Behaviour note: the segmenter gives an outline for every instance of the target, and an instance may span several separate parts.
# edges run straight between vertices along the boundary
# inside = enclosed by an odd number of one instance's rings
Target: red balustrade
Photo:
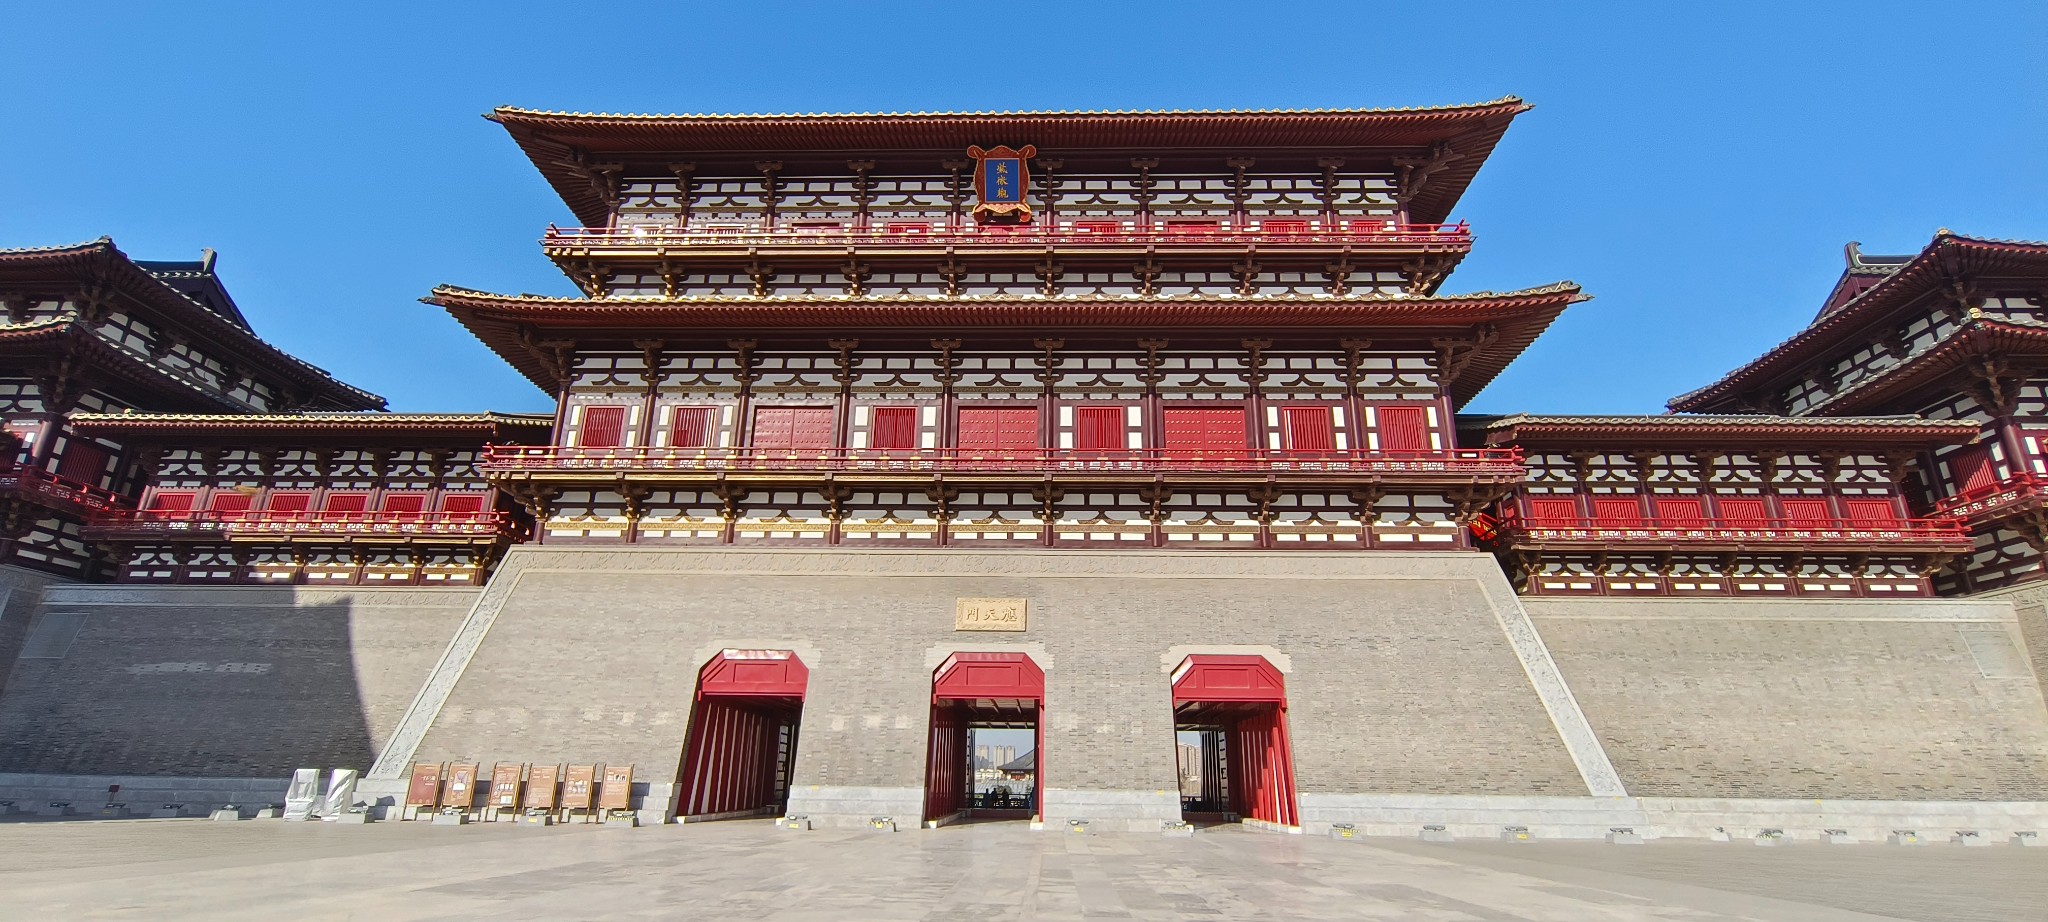
[[[1588,516],[1566,517],[1511,517],[1500,524],[1501,539],[1513,544],[1594,543],[1618,545],[1672,543],[1838,545],[1897,544],[1952,544],[1966,548],[1970,543],[1966,521],[1951,516],[1883,521],[1806,521],[1778,518],[1736,520],[1703,518],[1672,522],[1651,517],[1635,522],[1616,522]]]
[[[510,537],[514,535],[513,522],[503,512],[321,512],[128,510],[99,516],[93,520],[94,532],[107,537],[141,538],[260,537]]]
[[[1936,514],[1973,518],[2028,501],[2038,502],[2044,495],[2048,495],[2048,477],[2030,473],[2023,473],[1945,498],[1935,503]]]
[[[120,494],[90,485],[61,478],[42,469],[15,464],[0,465],[0,493],[10,493],[41,500],[46,505],[67,507],[87,516],[132,509],[134,500]]]
[[[1412,224],[1389,221],[1353,221],[1334,226],[1288,222],[1277,228],[1246,225],[1129,227],[1111,222],[1078,222],[1054,225],[982,226],[959,227],[893,224],[864,228],[837,226],[639,225],[615,228],[548,227],[542,241],[543,246],[622,247],[651,245],[742,246],[805,245],[910,247],[1052,245],[1056,246],[1278,244],[1380,246],[1454,246],[1468,249],[1472,238],[1468,224]]]
[[[1465,449],[1430,451],[1287,451],[1247,450],[1239,452],[1163,450],[1107,451],[1049,450],[954,450],[900,451],[849,449],[805,450],[634,447],[490,446],[483,467],[486,472],[586,471],[602,473],[678,473],[1045,474],[1255,473],[1268,474],[1438,474],[1520,476],[1524,471],[1520,449]]]

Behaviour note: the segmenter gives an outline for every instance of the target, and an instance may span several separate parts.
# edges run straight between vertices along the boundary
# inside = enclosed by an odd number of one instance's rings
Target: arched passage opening
[[[1265,657],[1254,655],[1189,655],[1172,675],[1178,763],[1184,819],[1193,822],[1220,822],[1235,816],[1290,827],[1299,826],[1286,715],[1285,681],[1281,673]]]
[[[1044,678],[1041,668],[1024,653],[957,653],[951,655],[934,673],[924,817],[927,822],[961,818],[1038,819],[1043,788],[1042,729]]]
[[[701,668],[683,758],[677,812],[686,822],[781,814],[787,805],[808,669],[792,651],[726,649]]]

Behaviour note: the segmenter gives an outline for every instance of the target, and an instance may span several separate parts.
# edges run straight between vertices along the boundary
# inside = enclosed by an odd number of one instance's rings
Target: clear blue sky
[[[1575,308],[1471,406],[1477,411],[1646,412],[1757,354],[1805,324],[1840,271],[1842,243],[1860,239],[1868,252],[1916,251],[1940,227],[1995,237],[2048,237],[2048,3],[1482,3],[894,3],[561,3],[425,4],[16,3],[8,6],[0,38],[0,246],[51,245],[110,235],[135,258],[191,258],[213,246],[228,285],[263,336],[408,410],[548,409],[549,401],[420,297],[439,282],[493,290],[573,294],[535,245],[546,223],[575,221],[500,129],[478,116],[496,104],[571,110],[680,112],[1036,108],[1383,106],[1472,102],[1514,93],[1531,101],[1455,214],[1473,223],[1479,244],[1445,290],[1512,289],[1572,278],[1598,298]]]

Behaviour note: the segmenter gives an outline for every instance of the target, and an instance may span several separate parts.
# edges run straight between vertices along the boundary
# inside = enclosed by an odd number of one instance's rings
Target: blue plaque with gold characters
[[[1029,181],[1028,161],[1037,154],[1035,146],[1026,144],[1021,150],[1003,146],[987,149],[977,146],[969,147],[967,153],[976,163],[974,183],[978,201],[972,213],[977,221],[984,223],[1029,223],[1033,217],[1027,198]]]

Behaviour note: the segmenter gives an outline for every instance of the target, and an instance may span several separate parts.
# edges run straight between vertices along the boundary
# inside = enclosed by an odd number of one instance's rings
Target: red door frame
[[[758,774],[762,757],[773,755],[781,722],[761,705],[785,706],[793,698],[801,707],[808,685],[808,668],[792,650],[722,650],[700,669],[675,795],[675,813],[680,816],[736,812],[744,809],[774,782],[772,777]],[[699,786],[707,788],[701,797],[693,793]]]
[[[949,701],[983,699],[1006,699],[1031,700],[1035,703],[1034,750],[1035,819],[1043,820],[1046,788],[1044,768],[1045,696],[1043,671],[1027,654],[1019,653],[961,652],[952,653],[934,672],[932,702],[936,718],[939,706]],[[943,783],[945,779],[935,771],[928,742],[925,819],[935,819],[935,804],[942,806],[947,802],[933,800],[932,789],[935,781]]]
[[[1176,709],[1187,703],[1254,705],[1268,704],[1272,707],[1231,721],[1229,784],[1251,817],[1289,827],[1299,826],[1299,810],[1292,769],[1291,734],[1288,723],[1284,675],[1267,659],[1258,655],[1196,654],[1188,656],[1172,673],[1173,699]],[[1250,732],[1265,737],[1262,745],[1248,736]],[[1272,806],[1271,816],[1258,816],[1265,806]],[[1244,723],[1255,723],[1252,729],[1239,728]]]

